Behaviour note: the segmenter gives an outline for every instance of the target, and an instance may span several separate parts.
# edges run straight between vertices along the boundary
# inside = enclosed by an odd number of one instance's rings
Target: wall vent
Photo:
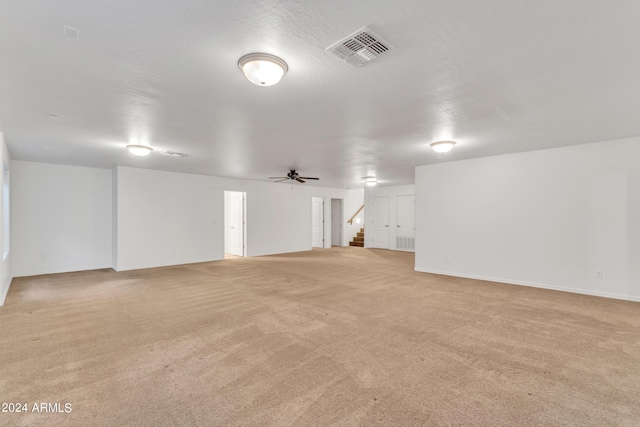
[[[188,156],[188,154],[172,151],[164,151],[160,153],[163,155],[173,157],[184,157]]]
[[[393,49],[393,47],[370,30],[365,27],[328,47],[327,51],[348,63],[355,66],[360,67],[365,65],[371,61]]]
[[[396,239],[396,249],[401,250],[411,251],[415,251],[415,238],[413,237],[405,237],[397,236]]]

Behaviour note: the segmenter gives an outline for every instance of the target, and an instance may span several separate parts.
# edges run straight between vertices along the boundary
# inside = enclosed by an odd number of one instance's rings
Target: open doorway
[[[343,236],[343,210],[342,199],[331,199],[331,246],[342,246]]]
[[[246,256],[246,193],[242,192],[224,191],[225,205],[224,225],[225,231],[225,259],[230,259],[236,257],[242,257]]]
[[[312,248],[315,247],[324,248],[324,203],[322,197],[312,197],[311,206],[311,244]]]

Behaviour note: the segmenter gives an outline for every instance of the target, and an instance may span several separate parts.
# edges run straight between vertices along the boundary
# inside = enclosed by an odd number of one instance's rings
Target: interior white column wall
[[[9,231],[9,239],[6,239],[4,225],[5,220],[10,222],[10,215],[5,217],[4,197],[0,197],[0,252],[3,256],[0,265],[0,307],[4,304],[13,277],[11,264],[12,252],[10,243],[5,248],[6,241],[11,240]],[[4,168],[0,176],[0,191],[4,191],[5,181],[5,176],[4,171],[8,170],[10,176],[11,168],[11,157],[7,147],[2,133],[0,133],[0,164]]]
[[[210,177],[198,175],[157,171],[122,167],[118,167],[117,214],[117,266],[119,271],[134,269],[209,261],[223,259],[224,245],[224,194],[222,189],[217,188]]]
[[[372,207],[372,202],[374,197],[389,197],[389,250],[396,250],[397,218],[397,196],[415,195],[415,185],[401,185],[399,186],[381,186],[369,187],[365,188],[365,210],[371,211]],[[367,231],[365,227],[365,247],[371,247],[372,243],[371,239],[372,233],[367,234]],[[365,224],[370,228],[372,224],[371,221],[374,215],[368,215],[368,221],[366,219]]]
[[[111,254],[112,269],[118,271],[117,261],[118,235],[118,224],[117,222],[118,202],[117,192],[118,188],[118,179],[117,168],[112,169],[112,213],[111,217],[112,227],[112,256]]]
[[[11,261],[14,277],[63,272],[107,268],[112,267],[112,170],[18,161],[11,161]]]
[[[231,221],[231,198],[230,196],[231,192],[225,191],[224,194],[224,253],[230,253],[231,249],[230,238],[230,229],[229,229]]]
[[[640,138],[628,139],[416,167],[416,270],[464,277],[468,277],[640,301],[640,166]],[[602,271],[602,278],[596,278],[596,271]]]
[[[342,211],[342,199],[330,199],[330,217],[331,221],[330,236],[330,241],[331,245],[341,246],[342,244],[343,223],[344,223]],[[336,232],[334,236],[334,228]]]

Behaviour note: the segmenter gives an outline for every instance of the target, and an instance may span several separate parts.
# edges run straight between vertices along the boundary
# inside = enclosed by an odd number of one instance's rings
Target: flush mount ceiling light
[[[238,65],[248,80],[253,83],[259,86],[271,86],[277,84],[286,73],[288,71],[288,67],[285,61],[273,55],[262,53],[251,53],[240,58]]]
[[[154,149],[148,146],[138,145],[127,145],[127,148],[131,154],[138,156],[145,156],[149,155],[152,150]]]
[[[377,181],[375,177],[366,177],[365,181],[366,185],[367,186],[371,187],[376,185],[377,183]]]
[[[457,142],[451,141],[437,141],[439,142],[434,142],[430,144],[430,145],[435,152],[440,153],[446,153],[450,151],[456,143]]]

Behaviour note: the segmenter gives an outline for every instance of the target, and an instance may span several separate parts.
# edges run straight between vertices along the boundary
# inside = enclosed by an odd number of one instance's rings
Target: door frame
[[[372,234],[371,243],[370,247],[380,249],[390,249],[391,245],[390,238],[391,233],[390,230],[391,201],[389,196],[374,196],[371,200],[371,214]],[[376,216],[375,199],[386,199],[387,207],[386,214],[388,223],[384,226],[387,235],[386,242],[386,247],[377,246],[375,238],[377,231],[375,220]]]
[[[223,252],[231,255],[235,255],[227,251],[227,247],[228,239],[230,239],[229,228],[227,221],[230,214],[229,210],[231,207],[228,202],[228,193],[240,193],[242,196],[242,230],[241,228],[242,236],[242,255],[236,255],[237,256],[247,257],[247,192],[227,190],[224,193],[224,248]]]
[[[320,210],[321,216],[320,221],[321,225],[320,226],[321,246],[318,248],[325,248],[325,211],[324,213],[325,207],[325,201],[324,197],[312,196],[310,205],[311,209],[310,216],[310,238],[311,248],[317,247],[319,246],[314,246],[313,233],[313,207],[314,199],[319,199],[321,202],[321,206]]]
[[[415,249],[405,249],[407,248],[400,249],[397,244],[398,238],[413,238],[414,245],[415,247],[415,194],[400,194],[395,196],[395,218],[396,228],[394,229],[395,233],[395,250],[409,252],[415,252]],[[399,200],[402,198],[412,198],[413,202],[413,206],[409,206],[409,210],[413,212],[413,228],[412,232],[408,233],[403,233],[406,231],[402,227],[400,221],[400,205]]]
[[[330,207],[330,213],[333,214],[333,205],[334,201],[339,201],[340,205],[339,215],[337,219],[339,222],[339,244],[335,246],[343,246],[344,240],[344,225],[343,221],[344,217],[344,199],[340,198],[331,198],[330,201],[331,206]],[[331,218],[331,236],[330,247],[334,246],[333,243],[333,218]]]

